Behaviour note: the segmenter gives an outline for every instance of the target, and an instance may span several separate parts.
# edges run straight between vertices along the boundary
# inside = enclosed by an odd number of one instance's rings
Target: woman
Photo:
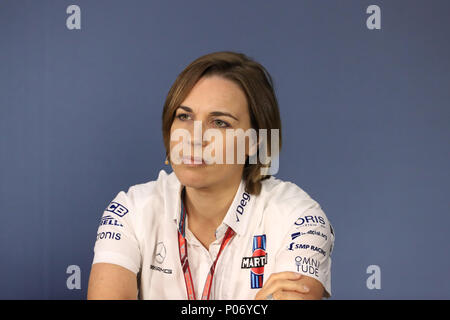
[[[233,52],[216,52],[201,57],[191,63],[177,78],[169,92],[163,110],[162,125],[167,165],[169,161],[174,171],[169,174],[161,170],[157,180],[132,186],[125,192],[121,191],[105,210],[98,231],[94,258],[89,282],[88,299],[318,299],[330,296],[331,253],[334,242],[333,229],[320,205],[304,191],[293,183],[277,179],[266,169],[276,161],[276,151],[281,145],[281,122],[271,76],[262,65],[242,54]],[[226,135],[230,132],[256,132],[256,140],[254,135]],[[263,129],[279,134],[261,134]],[[262,156],[265,149],[270,163]],[[239,148],[239,142],[244,141],[244,148]]]

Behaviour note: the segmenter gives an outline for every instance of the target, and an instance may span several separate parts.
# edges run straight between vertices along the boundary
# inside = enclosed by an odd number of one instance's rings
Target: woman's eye
[[[179,113],[176,117],[180,120],[183,121],[188,120],[186,119],[190,116],[188,114],[182,113],[180,115]]]
[[[225,127],[229,127],[229,124],[227,122],[217,119],[218,120],[214,120],[214,122],[216,126],[221,128]]]

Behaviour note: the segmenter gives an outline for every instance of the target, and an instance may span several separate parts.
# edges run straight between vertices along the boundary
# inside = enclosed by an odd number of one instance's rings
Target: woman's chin
[[[194,188],[201,188],[206,186],[208,181],[208,176],[211,176],[206,171],[204,167],[203,168],[197,167],[199,168],[193,168],[186,166],[181,165],[173,168],[173,169],[178,179],[182,185],[188,186]]]

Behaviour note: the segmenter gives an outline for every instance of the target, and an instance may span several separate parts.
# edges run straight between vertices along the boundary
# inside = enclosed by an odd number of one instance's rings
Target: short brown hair
[[[244,54],[230,51],[222,51],[204,55],[189,64],[178,76],[169,91],[164,105],[162,117],[162,129],[166,156],[170,156],[170,131],[175,115],[175,111],[184,100],[200,78],[207,76],[218,75],[235,83],[241,88],[246,95],[251,124],[252,128],[256,130],[259,143],[259,129],[267,129],[267,136],[270,137],[270,129],[279,129],[279,150],[281,150],[281,121],[272,78],[265,68],[260,64]],[[270,177],[270,175],[261,175],[260,170],[263,165],[258,159],[257,164],[249,164],[247,159],[244,166],[243,177],[246,183],[246,192],[257,195],[261,192],[261,181]],[[267,152],[270,157],[271,139],[269,138],[267,144]]]

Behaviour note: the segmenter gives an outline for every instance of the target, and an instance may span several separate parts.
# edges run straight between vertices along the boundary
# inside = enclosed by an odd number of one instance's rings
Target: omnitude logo
[[[261,169],[261,175],[273,175],[277,173],[279,168],[279,129],[270,129],[270,156],[268,152],[268,136],[267,129],[258,129],[259,138],[255,129],[251,128],[245,131],[241,128],[237,129],[225,129],[225,137],[222,130],[214,128],[209,128],[202,134],[202,121],[194,121],[194,138],[187,129],[179,128],[175,129],[171,134],[171,141],[178,141],[178,143],[171,148],[170,154],[171,162],[177,165],[184,163],[197,164],[223,164],[225,159],[225,164],[245,164],[246,160],[246,151],[245,153],[246,140],[248,140],[248,152],[249,156],[248,161],[249,164],[258,164],[258,159],[263,166]],[[223,151],[224,143],[226,147],[224,158]],[[203,148],[204,141],[208,144]],[[235,153],[235,139],[236,141],[236,156]],[[193,156],[191,149],[193,145]]]

